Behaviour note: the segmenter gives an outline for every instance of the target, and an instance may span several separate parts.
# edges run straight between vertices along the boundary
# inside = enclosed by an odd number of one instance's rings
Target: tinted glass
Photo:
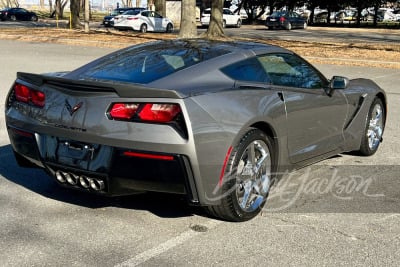
[[[320,88],[324,86],[324,81],[318,72],[298,56],[290,54],[270,54],[259,57],[259,61],[267,73],[273,84],[278,85],[293,87],[305,88],[312,89]]]
[[[88,65],[88,67],[78,74],[78,79],[91,79],[110,80],[137,83],[148,83],[167,76],[173,73],[218,56],[228,53],[227,49],[211,48],[204,46],[193,47],[189,45],[174,45],[178,43],[171,43],[172,45],[168,46],[164,44],[163,47],[155,45],[150,46],[146,45],[137,46],[123,50],[101,59],[94,64]]]
[[[265,83],[269,82],[268,77],[258,58],[254,57],[228,66],[223,68],[221,71],[234,80],[245,81],[261,82]]]

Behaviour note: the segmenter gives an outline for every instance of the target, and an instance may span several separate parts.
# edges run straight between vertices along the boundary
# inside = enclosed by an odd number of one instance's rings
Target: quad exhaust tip
[[[79,175],[68,172],[60,171],[59,170],[54,173],[58,182],[65,184],[66,183],[75,186],[77,185],[85,189],[91,189],[95,191],[100,191],[104,189],[105,188],[105,184],[103,180],[96,178],[91,178],[84,175]]]

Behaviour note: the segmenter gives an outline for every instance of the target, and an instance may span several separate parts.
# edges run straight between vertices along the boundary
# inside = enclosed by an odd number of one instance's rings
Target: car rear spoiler
[[[70,90],[75,91],[102,92],[113,92],[122,97],[159,98],[184,98],[186,96],[174,90],[147,87],[140,84],[112,81],[99,81],[75,80],[49,74],[37,74],[21,72],[17,72],[17,79],[30,83],[39,87],[45,84],[48,85]]]

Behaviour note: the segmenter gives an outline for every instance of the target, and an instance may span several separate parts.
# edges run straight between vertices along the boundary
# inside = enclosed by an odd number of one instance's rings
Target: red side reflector
[[[139,116],[142,121],[156,122],[160,123],[164,123],[169,122],[173,120],[177,114],[181,112],[180,106],[176,104],[145,104],[145,105],[141,111],[140,110]]]
[[[126,151],[122,154],[125,156],[142,158],[149,159],[153,159],[170,161],[174,160],[174,157],[169,155],[162,155],[145,153],[136,152]]]
[[[233,148],[232,149],[232,145],[228,150],[225,157],[223,164],[223,166],[221,170],[219,182],[219,186],[221,187],[222,186],[225,173],[226,166],[228,162],[230,156]]]

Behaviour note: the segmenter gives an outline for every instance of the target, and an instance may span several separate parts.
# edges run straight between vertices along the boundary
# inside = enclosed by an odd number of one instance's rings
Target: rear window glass
[[[90,64],[79,70],[78,79],[114,80],[113,81],[129,82],[145,84],[160,79],[180,70],[184,69],[199,63],[227,53],[230,51],[213,47],[200,46],[196,47],[187,45],[173,45],[167,46],[164,44],[163,46],[151,45],[147,45],[137,46],[123,50],[120,52],[114,53],[101,59],[94,64]]]

